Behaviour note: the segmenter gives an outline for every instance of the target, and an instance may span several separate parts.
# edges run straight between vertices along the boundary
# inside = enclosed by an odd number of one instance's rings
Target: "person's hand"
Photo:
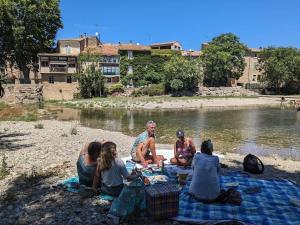
[[[137,175],[137,172],[134,170],[132,170],[131,175]]]
[[[144,168],[146,168],[148,167],[148,162],[146,161],[142,162],[141,163]]]

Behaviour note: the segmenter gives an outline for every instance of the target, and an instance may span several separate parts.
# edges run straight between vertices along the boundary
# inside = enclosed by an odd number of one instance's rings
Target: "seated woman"
[[[210,140],[207,140],[202,143],[201,148],[201,153],[196,153],[192,162],[193,174],[191,184],[189,188],[189,193],[196,199],[203,202],[208,202],[206,203],[213,202],[217,198],[220,193],[219,173],[220,171],[219,158],[212,155],[213,149],[213,145]]]
[[[93,189],[96,191],[101,181],[101,191],[105,194],[117,197],[121,192],[123,188],[124,184],[123,183],[123,179],[132,180],[137,176],[133,174],[129,175],[124,163],[121,159],[117,158],[116,144],[112,142],[106,142],[102,145],[102,149],[98,160],[98,164],[95,177],[96,177],[93,184]]]
[[[80,184],[86,185],[87,186],[92,187],[93,182],[97,164],[97,159],[100,153],[101,149],[101,143],[99,142],[92,142],[88,144],[81,150],[79,157],[77,161],[77,171],[79,179]]]
[[[191,138],[185,138],[184,133],[182,130],[178,130],[176,133],[176,135],[178,139],[175,144],[174,147],[174,158],[173,158],[169,161],[173,164],[176,164],[182,166],[191,166],[192,161],[196,150],[195,146]]]

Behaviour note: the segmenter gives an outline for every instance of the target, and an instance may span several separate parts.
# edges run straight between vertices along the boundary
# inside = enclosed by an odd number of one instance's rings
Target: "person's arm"
[[[217,173],[220,174],[221,170],[221,169],[218,156],[215,156],[216,158],[217,169]]]
[[[190,137],[189,140],[189,146],[191,147],[193,155],[194,154],[196,153],[196,148],[194,144],[192,139]]]
[[[176,158],[177,160],[178,156],[179,156],[177,150],[177,146],[175,142],[174,147],[174,158]]]
[[[120,172],[123,178],[128,180],[129,181],[135,179],[137,176],[137,174],[133,172],[130,174],[129,174],[127,169],[123,161],[123,160],[118,159],[118,162],[117,163],[120,168]]]
[[[101,171],[100,173],[97,166],[95,173],[93,177],[93,181],[92,188],[94,191],[97,191],[98,187],[99,187]]]

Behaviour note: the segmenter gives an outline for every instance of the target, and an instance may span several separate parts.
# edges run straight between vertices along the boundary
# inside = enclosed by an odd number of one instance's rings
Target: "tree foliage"
[[[7,61],[12,65],[16,65],[24,74],[25,78],[29,78],[29,65],[37,62],[37,54],[43,52],[48,52],[52,49],[57,31],[62,27],[59,5],[59,0],[0,0],[0,57],[2,60],[2,66]]]
[[[245,63],[244,58],[247,48],[244,44],[242,44],[237,36],[231,33],[223,34],[212,39],[212,41],[208,43],[208,46],[202,51],[202,55],[200,57],[202,62],[204,77],[204,84],[210,86],[226,86],[228,78],[232,78],[239,79],[242,75],[245,68]]]
[[[174,56],[169,60],[171,61],[166,62],[164,66],[164,72],[165,74],[164,79],[165,91],[173,93],[180,92],[184,91],[193,92],[197,90],[200,78],[201,78],[201,72],[200,67],[198,61],[191,61],[187,59],[182,56]]]
[[[6,84],[6,78],[4,74],[4,72],[3,74],[0,70],[0,98],[2,98],[4,96],[5,92],[4,88],[4,84]]]
[[[163,81],[164,71],[164,63],[170,59],[170,56],[160,55],[139,54],[141,55],[136,55],[133,59],[129,59],[125,56],[121,56],[121,63],[120,67],[121,81],[123,85],[127,85],[132,83],[133,85],[137,87],[150,84],[158,84]],[[133,71],[133,74],[128,73],[128,67],[131,66]]]
[[[84,98],[88,98],[102,96],[104,93],[105,87],[104,85],[105,81],[101,70],[99,65],[100,65],[101,60],[100,56],[87,54],[82,54],[79,56],[79,60],[81,67],[80,66],[80,71],[77,75],[76,73],[76,78],[78,79],[80,94],[80,96]]]
[[[265,82],[268,87],[275,89],[278,94],[281,88],[285,85],[289,85],[294,81],[299,80],[300,76],[300,51],[294,48],[278,48],[270,47],[265,49],[259,54],[258,69],[263,72],[263,76],[262,81]]]

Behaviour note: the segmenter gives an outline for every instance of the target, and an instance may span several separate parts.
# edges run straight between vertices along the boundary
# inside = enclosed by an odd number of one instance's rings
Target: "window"
[[[65,45],[66,50],[66,54],[71,54],[71,47],[69,45]]]
[[[68,83],[72,83],[72,77],[71,76],[67,76],[66,79],[67,84]]]
[[[257,77],[257,81],[261,81],[261,75],[258,75]]]
[[[67,57],[59,57],[59,61],[67,61]]]
[[[107,78],[107,82],[110,83],[111,83],[111,78]]]
[[[71,68],[75,68],[76,67],[75,63],[70,63],[67,65]]]
[[[133,52],[132,51],[128,51],[128,59],[132,59],[133,57]]]
[[[54,76],[48,76],[48,82],[50,83],[54,83]]]
[[[256,81],[256,75],[253,75],[253,77],[252,81]]]
[[[41,67],[48,67],[49,66],[49,62],[47,61],[41,61]]]
[[[102,67],[103,76],[104,75],[115,75],[119,73],[119,69],[118,67],[110,66],[106,66]]]
[[[58,57],[51,57],[50,59],[53,61],[58,61]]]

